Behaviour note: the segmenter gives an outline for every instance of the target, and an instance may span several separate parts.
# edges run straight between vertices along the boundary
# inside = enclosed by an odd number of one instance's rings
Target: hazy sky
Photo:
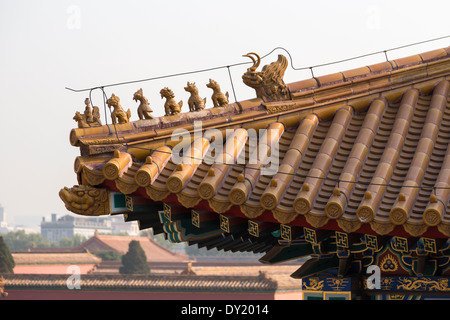
[[[65,87],[78,89],[226,65],[248,61],[242,54],[254,52],[264,55],[276,47],[285,47],[291,54],[296,68],[320,64],[444,36],[450,35],[449,0],[432,1],[234,1],[76,1],[0,0],[0,136],[1,142],[0,171],[0,200],[10,223],[21,223],[36,228],[44,216],[48,218],[52,212],[61,215],[68,213],[58,195],[60,188],[78,183],[72,165],[80,150],[69,144],[69,132],[77,125],[73,119],[75,111],[84,111],[84,100],[89,94],[69,92]],[[234,102],[227,69],[217,71],[105,89],[108,96],[115,94],[119,96],[123,107],[132,111],[132,120],[138,120],[136,109],[138,104],[132,100],[133,93],[141,87],[157,117],[163,114],[163,102],[158,91],[166,85],[173,90],[177,99],[186,101],[189,96],[183,89],[187,81],[196,82],[201,94],[209,99],[212,91],[205,86],[209,78],[217,80]],[[316,75],[332,73],[383,61],[383,54],[346,63],[314,70]],[[392,59],[450,46],[450,38],[389,53]],[[238,100],[254,98],[254,91],[242,84],[241,77],[247,66],[230,68]],[[294,71],[289,67],[284,75],[287,83],[312,77],[308,71]],[[94,105],[100,106],[104,123],[103,100],[98,91],[92,95]],[[263,61],[262,65],[275,61],[278,54],[286,54],[279,50]]]

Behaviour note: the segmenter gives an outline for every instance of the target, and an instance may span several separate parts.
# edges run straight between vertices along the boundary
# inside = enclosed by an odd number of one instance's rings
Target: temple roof
[[[70,144],[80,147],[81,155],[76,159],[74,168],[81,186],[93,186],[158,202],[172,203],[187,208],[211,211],[225,215],[289,225],[382,235],[422,236],[444,238],[450,236],[449,188],[450,158],[450,107],[449,103],[450,47],[426,53],[288,84],[289,98],[275,99],[260,94],[254,99],[232,103],[219,107],[112,125],[73,129],[70,135]],[[174,148],[179,142],[173,135],[175,129],[182,129],[193,135],[188,141],[189,148],[181,164],[174,161]],[[224,145],[233,145],[216,156],[216,162],[207,161],[213,140],[205,134],[213,127],[222,135]],[[267,160],[277,151],[280,161],[275,173],[264,174]],[[259,133],[258,143],[265,153],[259,152],[254,160],[250,142],[251,129]],[[203,136],[194,136],[196,121],[201,121]],[[77,213],[85,212],[66,201],[68,209]],[[72,197],[67,187],[62,193],[62,200]]]
[[[187,261],[189,257],[186,255],[170,251],[157,243],[149,237],[139,237],[123,236],[107,235],[95,234],[95,235],[79,246],[92,252],[100,250],[113,250],[123,255],[127,253],[129,249],[129,243],[132,241],[138,241],[141,247],[145,253],[148,261],[153,262],[161,261],[168,262]]]
[[[138,290],[173,292],[183,291],[188,292],[234,292],[238,291],[263,292],[273,292],[274,290],[299,289],[298,283],[295,287],[292,283],[287,286],[279,287],[277,281],[264,276],[236,276],[208,275],[202,276],[196,275],[192,276],[186,275],[107,275],[89,275],[83,275],[80,279],[80,287],[86,290],[127,290],[131,291]],[[46,275],[43,277],[40,275],[16,275],[12,274],[5,277],[5,286],[11,290],[15,289],[40,288],[48,290],[63,289],[67,289],[67,275]]]

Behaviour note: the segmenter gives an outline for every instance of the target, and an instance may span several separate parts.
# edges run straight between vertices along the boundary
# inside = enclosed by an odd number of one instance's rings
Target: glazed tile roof
[[[75,168],[80,184],[102,187],[127,194],[145,197],[157,202],[177,203],[186,208],[204,209],[234,216],[292,225],[385,235],[450,237],[449,185],[450,155],[450,107],[449,103],[450,79],[450,47],[426,53],[288,84],[291,100],[268,102],[259,98],[234,103],[222,108],[217,108],[115,125],[116,134],[111,134],[108,126],[84,129],[73,129],[70,136],[72,145],[81,147],[81,156],[75,160]],[[174,128],[194,131],[194,120],[202,120],[202,128],[237,129],[225,141],[236,141],[233,149],[219,155],[219,159],[232,160],[232,165],[227,162],[209,164],[203,161],[211,141],[203,137],[192,144],[191,153],[184,156],[195,158],[189,165],[178,165],[173,162],[171,151],[175,143],[170,138]],[[266,159],[262,155],[255,164],[249,163],[250,153],[248,134],[249,129],[261,130],[273,129],[259,139],[270,155],[270,142],[278,142],[281,162],[276,175],[263,175],[261,169]],[[245,165],[237,165],[239,156],[245,158]]]
[[[107,235],[95,234],[95,235],[79,246],[90,251],[101,250],[113,250],[123,255],[129,251],[129,243],[132,241],[138,241],[141,247],[145,253],[148,261],[153,262],[163,261],[166,262],[176,262],[187,261],[189,257],[186,255],[170,251],[157,243],[149,237],[137,237],[125,236]]]
[[[16,265],[45,265],[68,264],[99,264],[102,259],[88,252],[80,253],[75,252],[71,253],[36,253],[26,252],[20,253],[12,253],[13,258]]]
[[[257,276],[262,274],[269,279],[276,281],[279,289],[294,289],[301,286],[301,284],[298,280],[291,277],[291,274],[298,269],[298,265],[278,265],[274,266],[268,265],[262,265],[258,266],[208,266],[195,266],[191,268],[196,275],[203,276],[209,275],[214,276]]]
[[[141,290],[150,291],[177,292],[181,291],[192,292],[273,292],[280,289],[300,289],[298,281],[295,286],[283,284],[283,288],[278,287],[277,281],[268,278],[264,276],[227,276],[213,275],[209,276],[167,275],[150,275],[146,276],[136,275],[91,275],[87,274],[80,277],[80,287],[84,290]],[[47,275],[5,274],[3,276],[5,280],[5,289],[24,289],[67,290],[67,275]]]

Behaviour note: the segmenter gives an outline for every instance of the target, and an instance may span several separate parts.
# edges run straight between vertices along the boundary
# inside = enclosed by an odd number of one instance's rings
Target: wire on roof
[[[353,57],[345,59],[311,66],[303,67],[298,68],[294,67],[293,62],[292,56],[288,50],[282,47],[277,47],[272,50],[268,53],[262,56],[261,59],[265,58],[277,50],[282,50],[286,52],[289,57],[291,64],[291,68],[296,71],[309,69],[314,77],[313,68],[315,68],[337,64],[362,58],[383,53],[385,54],[386,59],[388,59],[387,52],[393,51],[404,48],[426,43],[444,39],[450,38],[450,35],[440,37],[422,41],[396,47],[385,50],[379,51],[374,52]],[[192,74],[212,71],[221,69],[234,67],[252,63],[253,62],[242,62],[227,65],[179,73],[148,78],[128,81],[98,86],[89,88],[81,89],[74,89],[69,87],[65,87],[65,89],[75,92],[83,92],[102,88],[118,86],[131,84],[150,81],[174,77]]]
[[[198,73],[208,72],[225,68],[227,68],[235,101],[237,102],[236,94],[231,74],[230,68],[252,63],[253,62],[241,62],[227,65],[185,72],[149,78],[116,83],[81,89],[76,89],[65,87],[65,89],[75,92],[82,92],[89,91],[89,99],[92,104],[91,94],[93,90],[100,89],[105,95],[104,88],[131,84],[156,80],[180,76]],[[298,68],[294,67],[292,56],[288,50],[283,47],[277,47],[261,57],[263,60],[277,50],[282,50],[286,52],[289,57],[291,68],[296,71],[307,70],[309,69],[313,78],[315,77],[313,68],[317,68],[337,64],[383,53],[388,62],[387,52],[434,41],[450,38],[450,35],[445,36],[418,42],[389,49],[370,53],[345,59],[322,64],[315,65],[307,67],[302,67]],[[105,105],[104,109],[105,115],[105,122],[108,126],[108,119]]]

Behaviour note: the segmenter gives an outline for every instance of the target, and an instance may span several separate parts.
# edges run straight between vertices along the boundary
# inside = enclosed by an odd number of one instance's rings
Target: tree
[[[121,261],[122,255],[119,253],[113,250],[102,250],[100,251],[96,251],[92,252],[95,256],[99,257],[103,260],[101,261]]]
[[[129,248],[127,253],[122,256],[122,266],[119,270],[120,274],[150,274],[150,270],[145,253],[142,248],[139,242],[133,239],[129,244]]]
[[[42,235],[37,233],[32,233],[28,234],[22,230],[13,232],[9,232],[4,235],[4,240],[9,248],[13,251],[27,251],[31,247],[50,247],[51,245],[49,239],[43,239]]]
[[[58,247],[76,247],[78,246],[87,240],[87,238],[78,234],[76,234],[69,238],[64,238],[60,239],[58,243],[55,245]]]
[[[14,273],[13,270],[15,263],[10,251],[8,247],[4,241],[2,237],[0,237],[0,273]]]

